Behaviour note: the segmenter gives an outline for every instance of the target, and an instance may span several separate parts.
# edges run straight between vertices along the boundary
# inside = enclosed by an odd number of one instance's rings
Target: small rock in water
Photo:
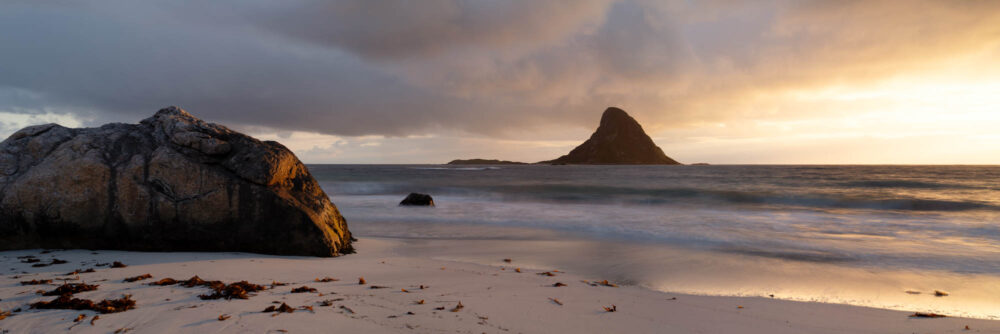
[[[912,315],[909,317],[924,318],[941,318],[946,317],[948,316],[940,314],[932,313],[927,313],[917,312]]]
[[[435,206],[433,199],[429,194],[410,193],[406,198],[399,203],[400,206]]]

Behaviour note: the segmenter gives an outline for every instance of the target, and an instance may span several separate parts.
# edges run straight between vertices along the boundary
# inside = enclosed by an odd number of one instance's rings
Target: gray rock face
[[[587,141],[576,147],[568,154],[554,160],[541,162],[556,164],[648,164],[679,165],[680,163],[668,157],[664,153],[643,130],[640,124],[623,110],[613,107],[608,107],[603,114],[598,128]]]
[[[302,163],[285,147],[275,142],[262,142],[219,125],[203,122],[177,107],[168,107],[137,124],[109,124],[96,128],[70,129],[54,124],[26,127],[0,143],[0,250],[31,248],[73,248],[160,251],[236,251],[288,255],[334,256],[353,252],[350,233],[345,220]]]

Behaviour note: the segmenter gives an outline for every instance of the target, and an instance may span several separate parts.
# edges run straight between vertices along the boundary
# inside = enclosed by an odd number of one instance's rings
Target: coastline
[[[718,297],[667,293],[625,284],[618,287],[584,284],[607,279],[555,268],[525,268],[516,257],[509,264],[502,261],[504,254],[496,254],[498,265],[454,261],[407,252],[404,239],[380,238],[359,238],[359,253],[336,258],[287,257],[240,253],[158,253],[70,250],[41,254],[41,249],[0,252],[5,274],[0,279],[0,309],[7,311],[19,307],[24,310],[0,321],[0,329],[15,333],[40,333],[71,330],[82,333],[108,333],[125,328],[144,333],[195,332],[276,332],[305,333],[320,328],[336,331],[358,330],[375,333],[413,332],[514,333],[567,332],[790,333],[890,333],[963,332],[966,325],[974,332],[1000,332],[1000,321],[949,317],[932,319],[909,317],[913,313],[855,306],[751,297]],[[138,308],[121,313],[103,314],[91,325],[94,312],[67,310],[28,310],[27,304],[54,298],[38,296],[33,291],[53,289],[54,285],[22,286],[17,282],[31,279],[76,278],[100,286],[97,291],[83,292],[74,297],[97,300],[131,294]],[[243,280],[268,286],[273,280],[289,284],[265,290],[246,300],[202,300],[197,297],[208,289],[173,286],[150,286],[142,283],[169,277],[181,280],[193,276],[230,283]],[[21,263],[16,257],[33,254],[44,261],[56,257],[70,263],[39,268]],[[122,261],[127,268],[96,267],[96,272],[60,277],[71,270],[91,268],[96,262]],[[313,310],[298,310],[293,313],[261,313],[276,300],[294,307],[311,306]],[[150,280],[125,284],[121,279],[147,273],[154,277]],[[319,289],[316,293],[290,293],[291,289],[302,286]],[[329,276],[340,281],[321,283],[313,280]],[[80,323],[72,322],[80,313],[88,317]],[[365,277],[367,285],[358,285],[358,277]],[[617,312],[605,312],[603,308],[615,306]],[[217,320],[222,314],[231,316],[226,321]],[[464,307],[450,313],[460,301]],[[552,287],[555,282],[567,284],[563,287]],[[538,275],[550,271],[556,276]],[[559,299],[561,306],[548,298]]]

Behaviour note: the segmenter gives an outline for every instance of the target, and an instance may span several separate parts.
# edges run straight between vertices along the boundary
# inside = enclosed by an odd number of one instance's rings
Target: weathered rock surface
[[[528,163],[503,160],[491,159],[457,159],[451,161],[446,164],[451,165],[524,165]]]
[[[668,157],[664,153],[643,130],[640,124],[623,110],[610,106],[603,114],[598,128],[587,141],[576,147],[568,154],[554,160],[541,162],[556,164],[650,164],[679,165],[680,163]]]
[[[109,124],[96,128],[69,129],[55,124],[32,126],[18,131],[0,144],[0,250],[31,248],[73,248],[157,251],[237,251],[289,255],[334,256],[353,252],[350,233],[345,220],[302,163],[288,149],[276,142],[260,141],[222,126],[201,121],[177,107],[168,107],[137,124]]]
[[[404,206],[435,206],[433,199],[429,194],[411,193],[398,204]]]

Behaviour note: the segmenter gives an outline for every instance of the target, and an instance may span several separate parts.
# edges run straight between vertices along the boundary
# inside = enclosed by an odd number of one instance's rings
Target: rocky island
[[[235,251],[287,255],[334,256],[353,252],[351,234],[343,217],[306,168],[292,152],[277,142],[261,141],[219,125],[205,122],[176,107],[167,107],[137,124],[107,124],[100,127],[72,129],[55,124],[31,126],[18,131],[0,143],[0,250],[39,248],[70,248],[157,251]]]
[[[639,123],[623,110],[615,107],[609,107],[604,111],[598,128],[589,139],[575,148],[568,154],[553,160],[539,162],[553,164],[642,164],[679,165],[680,163],[667,156],[663,152],[644,131]]]
[[[491,159],[457,159],[451,161],[446,164],[451,165],[524,165],[528,163],[503,160]]]

